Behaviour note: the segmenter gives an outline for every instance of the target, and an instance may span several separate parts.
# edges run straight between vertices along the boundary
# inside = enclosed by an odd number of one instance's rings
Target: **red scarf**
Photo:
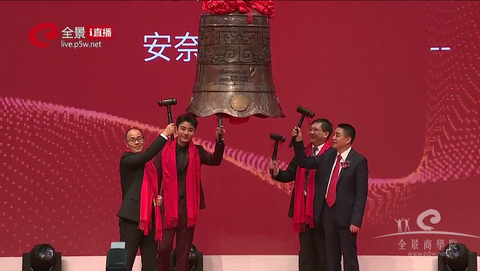
[[[158,176],[156,168],[152,160],[144,164],[144,171],[142,184],[140,198],[140,215],[139,224],[138,228],[143,231],[145,236],[148,236],[149,232],[152,227],[152,216],[153,210],[155,213],[155,219],[154,223],[155,231],[155,241],[160,242],[162,239],[162,223],[159,206],[155,205],[155,209],[153,206],[155,200],[158,196]]]
[[[304,232],[307,224],[312,228],[314,227],[313,208],[314,197],[315,191],[315,176],[316,170],[312,169],[309,172],[307,186],[307,195],[305,201],[305,194],[304,187],[306,178],[306,173],[307,169],[298,167],[297,166],[295,182],[294,199],[294,212],[293,216],[294,230],[297,232]],[[321,155],[323,153],[331,147],[328,140],[324,145],[319,152],[317,156]],[[312,155],[313,144],[309,144],[306,149],[306,156],[309,157]]]
[[[177,176],[176,153],[177,140],[167,142],[162,153],[162,171],[163,175],[162,186],[164,200],[165,224],[165,228],[170,229],[178,227],[178,183]],[[190,141],[188,148],[188,161],[186,177],[187,228],[195,227],[198,221],[198,217],[200,204],[200,182],[201,170],[199,153],[197,147]]]

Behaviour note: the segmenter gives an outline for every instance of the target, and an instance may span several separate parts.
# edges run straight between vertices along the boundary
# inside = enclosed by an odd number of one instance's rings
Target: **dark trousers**
[[[119,222],[120,234],[120,241],[125,243],[125,247],[127,251],[127,271],[131,271],[133,267],[138,248],[140,248],[141,255],[142,271],[155,271],[156,267],[155,265],[156,259],[157,246],[154,239],[155,234],[155,230],[154,228],[150,231],[148,236],[145,236],[143,231],[138,229],[138,222],[135,222],[121,218]]]
[[[170,256],[173,249],[173,242],[176,234],[175,263],[176,271],[189,271],[189,255],[192,245],[194,234],[194,227],[190,228],[187,228],[187,212],[185,200],[180,200],[178,208],[179,210],[178,218],[179,222],[178,228],[174,229],[163,229],[163,239],[158,250],[157,267],[157,271],[170,271]]]
[[[326,247],[329,248],[326,250],[327,262],[327,271],[341,271],[341,257],[343,251],[343,263],[345,271],[359,271],[359,266],[357,254],[357,234],[352,234],[350,231],[350,225],[343,227],[338,226],[335,211],[335,205],[329,207],[325,201],[322,212],[322,219],[324,223]]]
[[[299,234],[300,243],[299,266],[299,271],[326,271],[326,256],[325,237],[324,228],[322,223],[315,223],[313,230],[307,224],[305,231]]]

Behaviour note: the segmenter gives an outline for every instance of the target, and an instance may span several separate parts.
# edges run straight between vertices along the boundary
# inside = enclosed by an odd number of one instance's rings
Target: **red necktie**
[[[326,201],[329,207],[332,207],[336,200],[336,187],[338,182],[339,172],[340,171],[341,155],[338,155],[337,158],[333,172],[331,178],[330,183],[327,194]]]

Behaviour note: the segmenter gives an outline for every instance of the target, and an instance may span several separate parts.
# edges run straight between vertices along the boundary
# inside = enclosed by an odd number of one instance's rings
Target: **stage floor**
[[[298,271],[297,256],[288,256],[282,255],[278,256],[246,255],[232,256],[205,256],[204,261],[204,271]],[[360,268],[363,271],[437,271],[437,257],[433,256],[359,256]],[[63,257],[62,265],[62,271],[105,271],[105,262],[106,260],[104,256],[80,256],[76,257]],[[2,257],[0,260],[1,271],[21,271],[21,257]],[[134,271],[141,271],[140,260],[138,256],[134,267]]]

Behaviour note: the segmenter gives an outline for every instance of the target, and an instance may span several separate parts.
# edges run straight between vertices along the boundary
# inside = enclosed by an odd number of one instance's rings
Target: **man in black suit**
[[[175,263],[176,271],[189,271],[189,254],[193,240],[195,227],[198,221],[198,211],[205,208],[204,195],[200,178],[200,171],[201,165],[217,166],[221,164],[225,147],[223,139],[217,140],[213,154],[208,153],[202,146],[193,144],[192,140],[198,125],[195,115],[185,114],[177,117],[177,137],[175,141],[170,141],[155,159],[155,165],[157,169],[159,184],[164,201],[161,207],[163,220],[163,238],[158,250],[157,271],[170,271],[170,255],[173,249],[173,242],[176,234]],[[216,135],[224,135],[225,131],[222,127],[217,127]]]
[[[141,131],[137,128],[132,128],[127,131],[125,136],[127,151],[121,156],[119,169],[121,179],[122,201],[121,207],[117,214],[119,218],[120,240],[125,243],[125,247],[127,251],[127,270],[132,271],[132,269],[139,246],[141,251],[142,271],[155,271],[156,267],[156,253],[157,247],[155,243],[156,227],[149,227],[150,225],[161,226],[157,222],[158,216],[155,215],[156,204],[163,203],[159,197],[157,174],[152,160],[159,152],[167,141],[169,136],[175,132],[175,124],[169,124],[165,129],[149,147],[143,153],[144,145],[144,137]]]
[[[294,225],[294,230],[299,233],[300,248],[299,259],[299,271],[326,271],[326,264],[325,237],[322,223],[314,223],[313,219],[314,215],[315,173],[316,174],[315,170],[306,169],[298,167],[295,157],[294,156],[286,170],[279,170],[276,161],[271,161],[270,168],[273,172],[274,180],[284,183],[295,181],[290,203],[288,216],[293,219]],[[304,150],[307,156],[318,156],[322,154],[330,148],[329,139],[333,130],[331,122],[326,119],[318,119],[313,121],[309,129],[310,143]]]
[[[317,181],[314,203],[314,216],[316,221],[323,221],[325,232],[327,250],[327,271],[340,271],[341,265],[341,256],[343,251],[344,271],[359,271],[357,252],[357,234],[361,226],[368,193],[368,166],[367,159],[351,148],[356,136],[356,132],[353,126],[349,124],[339,124],[334,133],[332,148],[320,156],[309,157],[305,155],[300,128],[294,128],[292,135],[297,137],[294,146],[297,162],[300,167],[312,169],[317,169]]]

